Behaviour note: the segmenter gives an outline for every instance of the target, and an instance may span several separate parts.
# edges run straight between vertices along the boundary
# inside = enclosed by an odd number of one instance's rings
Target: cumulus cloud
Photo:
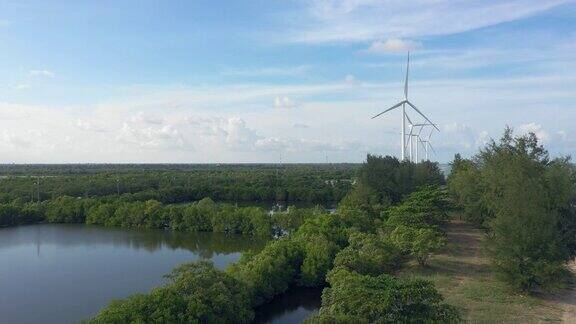
[[[397,95],[398,83],[363,83],[352,88],[340,79],[333,82],[299,85],[280,85],[258,84],[203,87],[164,87],[132,89],[119,98],[93,105],[64,106],[60,105],[48,106],[20,105],[0,102],[0,114],[3,122],[0,137],[4,161],[77,162],[221,162],[269,162],[272,158],[268,151],[281,150],[290,154],[294,161],[324,161],[324,151],[334,151],[333,161],[361,161],[365,156],[366,148],[376,148],[380,154],[398,154],[397,120],[394,116],[370,121],[372,113],[381,111],[378,107]],[[521,124],[513,118],[529,110],[539,124],[525,127],[536,131],[539,125],[551,138],[572,138],[571,134],[556,134],[551,128],[571,130],[576,111],[560,104],[557,108],[563,119],[545,109],[552,102],[574,97],[572,77],[518,77],[476,80],[450,79],[415,82],[414,102],[424,102],[423,107],[433,120],[441,125],[442,131],[432,136],[432,142],[444,162],[458,152],[473,154],[490,136],[499,137],[504,126],[497,121]],[[282,94],[279,106],[294,106],[293,97],[307,102],[293,110],[266,109],[276,94]],[[37,129],[43,132],[42,137],[32,136],[21,126],[25,123],[27,129]],[[566,140],[557,148],[560,153],[571,153]],[[51,143],[56,149],[47,155]],[[100,133],[105,127],[108,131],[105,137]]]
[[[32,146],[32,142],[27,138],[23,136],[20,136],[12,132],[4,131],[2,136],[1,138],[3,143],[11,147],[16,148],[29,148]]]
[[[446,124],[442,128],[442,132],[438,135],[441,142],[439,143],[444,147],[451,148],[454,150],[459,150],[463,149],[468,150],[473,150],[487,143],[489,139],[488,131],[477,131],[467,124],[454,122]]]
[[[288,109],[296,107],[297,105],[293,100],[286,96],[276,96],[274,100],[274,107],[278,109]]]
[[[551,136],[547,131],[543,129],[542,125],[538,124],[534,122],[530,122],[532,123],[523,124],[519,126],[516,128],[516,132],[520,135],[524,135],[530,133],[534,133],[538,139],[540,141],[544,143],[550,142]]]
[[[92,122],[85,120],[79,118],[78,120],[77,118],[76,126],[80,129],[85,131],[94,132],[107,132],[108,130],[107,128],[97,125]]]
[[[45,79],[54,78],[56,74],[49,70],[30,70],[28,73],[29,76],[33,78],[41,79]]]
[[[409,51],[413,51],[422,48],[422,44],[419,42],[409,40],[405,40],[397,38],[390,38],[385,41],[379,40],[372,43],[366,52],[377,54],[392,53],[405,53]]]
[[[281,151],[286,149],[288,145],[287,146],[287,141],[278,138],[272,137],[268,137],[270,138],[264,138],[258,139],[255,143],[255,148],[262,151]]]
[[[257,135],[255,131],[247,127],[246,122],[242,119],[237,117],[227,118],[226,122],[221,129],[225,135],[225,143],[231,148],[237,150],[244,150],[253,148],[254,145],[258,139],[261,139],[261,137]]]
[[[120,132],[116,139],[120,142],[134,144],[141,148],[150,149],[159,149],[163,150],[170,149],[179,149],[192,150],[193,147],[187,144],[179,130],[174,125],[165,125],[161,127],[147,127],[141,128],[128,123],[124,123]]]
[[[156,116],[148,115],[141,112],[140,112],[134,116],[132,116],[131,121],[134,123],[150,124],[155,125],[161,125],[164,123],[164,119],[160,117]]]

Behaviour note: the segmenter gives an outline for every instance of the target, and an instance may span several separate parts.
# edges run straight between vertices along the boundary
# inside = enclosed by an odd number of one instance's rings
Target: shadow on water
[[[287,292],[276,297],[271,302],[261,306],[256,309],[256,317],[254,323],[276,323],[274,324],[302,323],[305,319],[309,317],[319,309],[321,304],[321,298],[322,288],[291,287]]]

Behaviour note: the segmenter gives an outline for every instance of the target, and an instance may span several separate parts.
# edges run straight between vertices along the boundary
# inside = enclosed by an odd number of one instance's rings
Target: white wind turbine
[[[408,99],[408,87],[409,65],[409,53],[408,51],[407,59],[407,63],[405,80],[404,89],[404,99],[391,107],[372,117],[373,119],[390,111],[400,107],[402,108],[401,131],[401,160],[405,160],[406,156],[405,152],[407,143],[406,139],[407,137],[411,140],[412,137],[405,132],[406,126],[406,119],[408,118],[406,112],[406,104],[410,107],[423,117],[426,121],[439,131],[438,127],[433,123],[412,103]]]
[[[435,129],[432,129],[429,134],[425,141],[420,138],[420,142],[423,146],[425,150],[426,161],[430,160],[429,159],[429,155],[428,150],[430,148],[435,155],[436,153],[436,152],[433,147],[431,143],[430,144],[430,139],[434,130]]]
[[[409,137],[410,161],[411,161],[416,163],[420,161],[419,154],[419,148],[418,144],[424,142],[429,142],[432,132],[436,129],[432,128],[428,137],[426,141],[422,140],[421,134],[425,127],[436,126],[436,125],[430,123],[426,123],[412,124],[407,115],[407,118],[410,124],[410,131],[408,135]],[[416,142],[414,146],[415,148],[415,158],[412,158],[413,143],[414,139]],[[414,128],[418,128],[416,127],[420,127],[417,133],[413,133]],[[427,148],[425,146],[426,156],[426,160],[428,159]]]

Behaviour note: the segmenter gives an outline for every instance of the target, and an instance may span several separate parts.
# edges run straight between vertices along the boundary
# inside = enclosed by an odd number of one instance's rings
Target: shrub
[[[247,285],[248,294],[253,305],[259,305],[269,300],[276,295],[286,291],[296,278],[300,269],[304,255],[301,245],[296,241],[285,238],[268,243],[260,253],[244,257],[241,261],[236,264],[232,265],[229,269],[230,274]]]
[[[215,269],[212,263],[203,261],[201,262],[185,264],[178,267],[168,276],[170,283],[163,287],[154,289],[150,294],[136,294],[124,300],[113,302],[92,319],[87,322],[92,323],[231,323],[248,323],[252,320],[254,315],[243,284],[224,272]]]
[[[420,265],[426,265],[432,253],[433,253],[445,246],[446,242],[444,234],[432,228],[416,228],[400,225],[390,233],[390,240],[400,247],[404,253],[409,254],[416,258],[416,259]]]
[[[391,276],[384,274],[376,276],[361,275],[342,268],[336,268],[328,274],[328,281],[332,287],[324,289],[322,296],[322,304],[318,316],[312,320],[316,323],[328,323],[333,318],[340,323],[362,322],[395,323],[455,323],[459,321],[459,315],[455,308],[444,303],[442,297],[431,282],[419,279],[397,279]]]
[[[349,246],[344,249],[337,254],[334,263],[335,267],[343,267],[349,270],[357,272],[361,274],[376,275],[384,273],[389,273],[397,269],[402,265],[404,258],[399,248],[389,240],[380,235],[373,234],[353,233],[349,239]]]

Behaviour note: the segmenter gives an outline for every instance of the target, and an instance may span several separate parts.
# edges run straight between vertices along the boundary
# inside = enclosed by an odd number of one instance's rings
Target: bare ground
[[[562,317],[562,323],[576,323],[576,287],[573,286],[568,292],[562,295],[559,301],[562,303],[564,310]],[[576,262],[570,262],[569,267],[570,271],[574,274],[576,274]]]

